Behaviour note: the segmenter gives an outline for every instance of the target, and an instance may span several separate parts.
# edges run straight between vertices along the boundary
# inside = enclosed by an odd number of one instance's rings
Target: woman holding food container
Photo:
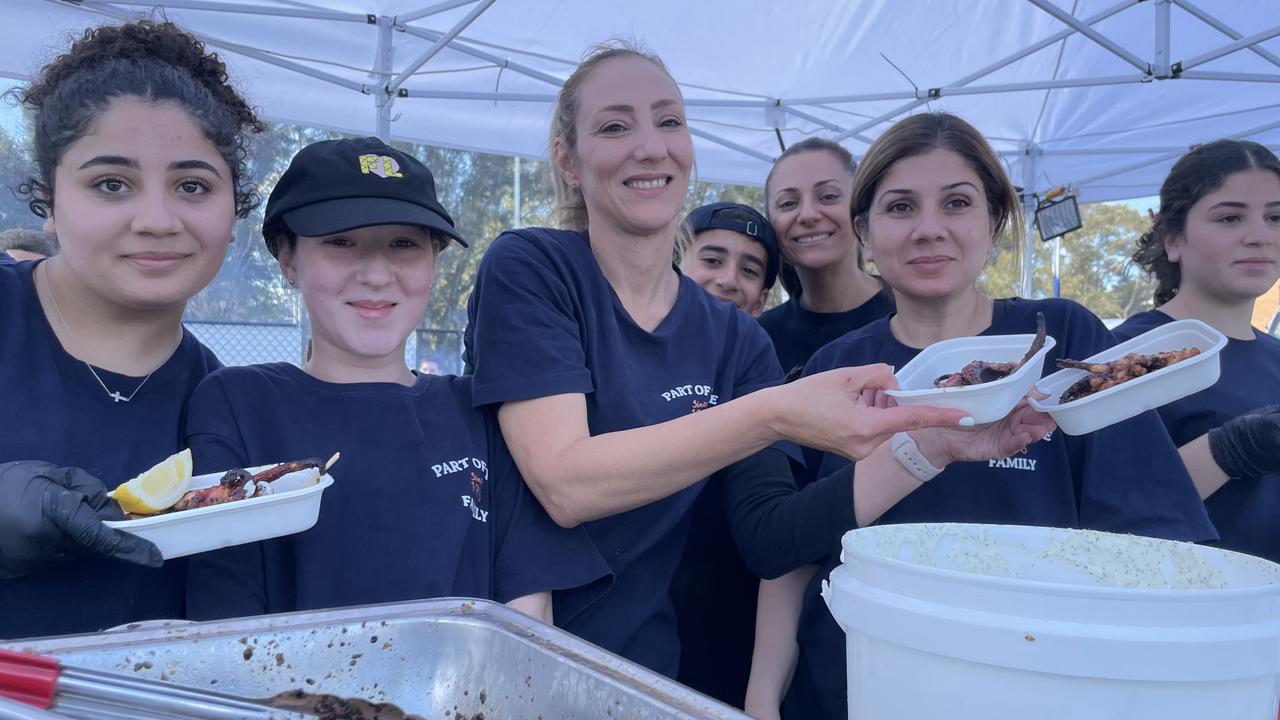
[[[1053,372],[1056,358],[1086,358],[1116,342],[1099,320],[1078,304],[1064,300],[989,299],[975,285],[998,238],[1021,227],[1018,198],[994,151],[974,128],[955,115],[933,112],[912,116],[892,126],[871,145],[855,177],[850,210],[865,254],[894,292],[897,313],[849,334],[818,351],[807,365],[806,374],[879,361],[901,368],[928,346],[950,338],[1035,333],[1039,314],[1056,343],[1045,359],[1044,372]],[[1067,436],[1023,401],[998,425],[1017,422],[1031,434],[1024,449],[1005,459],[956,464],[960,444],[973,440],[948,429],[912,430],[890,442],[913,469],[876,503],[858,506],[857,523],[968,522],[1090,528],[1193,541],[1216,537],[1173,446],[1154,413],[1146,413],[1082,437]],[[833,538],[820,572],[805,567],[792,574],[791,601],[760,602],[762,607],[799,607],[798,655],[785,656],[787,638],[759,637],[748,710],[762,717],[782,715],[791,718],[843,718],[847,711],[844,637],[820,597],[818,584],[839,561],[839,538]],[[807,470],[815,477],[827,476],[848,465],[846,458],[817,449],[805,450]],[[774,612],[773,627],[788,627]]]
[[[594,49],[564,83],[554,110],[550,145],[556,173],[558,229],[531,228],[506,233],[494,241],[482,262],[469,308],[467,360],[475,375],[474,403],[496,407],[503,434],[528,485],[559,525],[584,525],[616,579],[599,600],[570,591],[555,593],[556,623],[612,651],[670,676],[677,671],[679,648],[669,588],[689,530],[689,510],[709,474],[723,473],[730,519],[749,565],[761,575],[775,576],[821,556],[854,523],[855,507],[878,504],[902,470],[883,441],[907,427],[972,425],[963,412],[925,407],[892,408],[877,400],[877,390],[894,386],[888,366],[841,368],[780,387],[782,372],[765,333],[748,315],[716,299],[671,266],[671,252],[694,160],[681,92],[657,57],[616,42]],[[797,492],[784,452],[771,447],[784,438],[863,461]],[[990,429],[991,442],[1021,447],[1030,438]]]
[[[1276,532],[1276,518],[1280,511],[1280,340],[1250,325],[1256,300],[1280,280],[1280,160],[1264,146],[1250,141],[1220,140],[1196,147],[1175,164],[1160,190],[1160,208],[1149,231],[1140,238],[1134,260],[1156,278],[1155,309],[1135,315],[1114,330],[1118,338],[1127,339],[1177,320],[1197,319],[1225,334],[1227,345],[1219,352],[1220,378],[1214,386],[1161,407],[1159,411],[1221,537],[1220,546],[1280,562],[1280,536]]]
[[[26,185],[32,208],[63,248],[56,258],[0,267],[0,381],[9,411],[0,432],[0,620],[0,639],[98,630],[140,619],[182,617],[186,567],[182,562],[162,564],[159,551],[147,542],[104,526],[103,520],[121,520],[121,511],[105,492],[178,450],[183,442],[182,418],[190,392],[219,362],[180,324],[187,302],[214,278],[222,262],[236,218],[246,216],[257,200],[246,174],[247,135],[266,127],[227,80],[224,64],[191,35],[168,23],[142,21],[88,29],[66,52],[44,68],[20,96],[33,118],[36,174]]]

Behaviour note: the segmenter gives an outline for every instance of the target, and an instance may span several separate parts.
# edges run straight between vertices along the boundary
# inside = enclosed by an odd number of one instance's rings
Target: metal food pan
[[[742,713],[562,631],[526,617],[502,605],[479,600],[441,599],[267,616],[204,623],[140,624],[100,633],[7,642],[4,647],[57,656],[66,664],[163,680],[261,699],[293,689],[392,703],[430,720],[629,720],[705,718],[748,720]]]

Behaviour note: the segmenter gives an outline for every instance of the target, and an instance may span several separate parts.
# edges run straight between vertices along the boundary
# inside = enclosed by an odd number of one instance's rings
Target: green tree
[[[234,227],[234,240],[229,247],[223,264],[214,280],[189,303],[186,315],[188,320],[255,322],[294,322],[298,320],[300,303],[296,294],[285,285],[275,260],[267,250],[261,234],[261,228],[267,195],[296,152],[309,143],[339,136],[332,132],[290,125],[273,125],[270,130],[254,138],[248,171],[250,177],[257,178],[261,203],[247,218],[237,221]]]
[[[25,147],[25,138],[11,135],[0,124],[0,230],[18,227],[28,227],[39,228],[42,224],[42,220],[31,212],[26,199],[19,191],[19,186],[25,183],[33,173],[33,167]]]
[[[1061,243],[1059,271],[1061,296],[1081,303],[1101,318],[1122,319],[1151,307],[1154,284],[1130,258],[1138,237],[1148,228],[1148,222],[1135,208],[1119,203],[1099,203],[1081,207],[1082,228],[1057,241]],[[1007,241],[999,246],[978,285],[992,297],[1003,297],[1019,294],[1020,256]],[[1041,242],[1037,234],[1030,239],[1033,272],[1032,297],[1052,297],[1052,270],[1054,243]]]

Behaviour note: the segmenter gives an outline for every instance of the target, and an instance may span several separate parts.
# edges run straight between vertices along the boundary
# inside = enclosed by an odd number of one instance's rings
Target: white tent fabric
[[[1015,181],[1040,194],[1061,185],[1076,187],[1082,202],[1153,195],[1173,159],[1194,144],[1223,136],[1246,137],[1280,148],[1280,4],[1273,0],[758,0],[649,0],[643,3],[593,0],[349,0],[0,0],[0,75],[28,77],[78,28],[163,8],[164,14],[223,50],[237,81],[269,118],[298,123],[446,146],[529,157],[545,157],[550,100],[587,46],[614,36],[634,37],[660,54],[683,87],[696,146],[701,179],[759,185],[781,146],[814,135],[841,139],[857,156],[892,121],[924,109],[947,109],[971,120],[1001,152]],[[389,84],[398,89],[382,124],[377,109]]]

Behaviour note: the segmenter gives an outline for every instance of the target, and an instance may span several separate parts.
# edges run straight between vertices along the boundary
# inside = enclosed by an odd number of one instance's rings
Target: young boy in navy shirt
[[[718,202],[701,206],[690,212],[686,220],[691,237],[681,252],[680,270],[717,298],[730,302],[754,317],[758,317],[762,311],[779,272],[780,262],[778,243],[772,226],[758,211],[746,205],[729,202]]]
[[[300,290],[311,318],[313,347],[304,369],[281,363],[224,369],[205,379],[191,400],[188,437],[198,473],[342,453],[315,527],[304,533],[193,558],[189,592],[189,615],[201,619],[448,596],[491,597],[550,623],[550,591],[602,584],[608,570],[582,529],[566,530],[553,523],[525,486],[506,450],[493,415],[473,409],[470,378],[416,374],[404,365],[404,345],[425,311],[438,254],[451,241],[466,245],[437,199],[431,172],[416,159],[373,138],[322,141],[300,150],[270,196],[264,219],[264,237],[290,285]]]

